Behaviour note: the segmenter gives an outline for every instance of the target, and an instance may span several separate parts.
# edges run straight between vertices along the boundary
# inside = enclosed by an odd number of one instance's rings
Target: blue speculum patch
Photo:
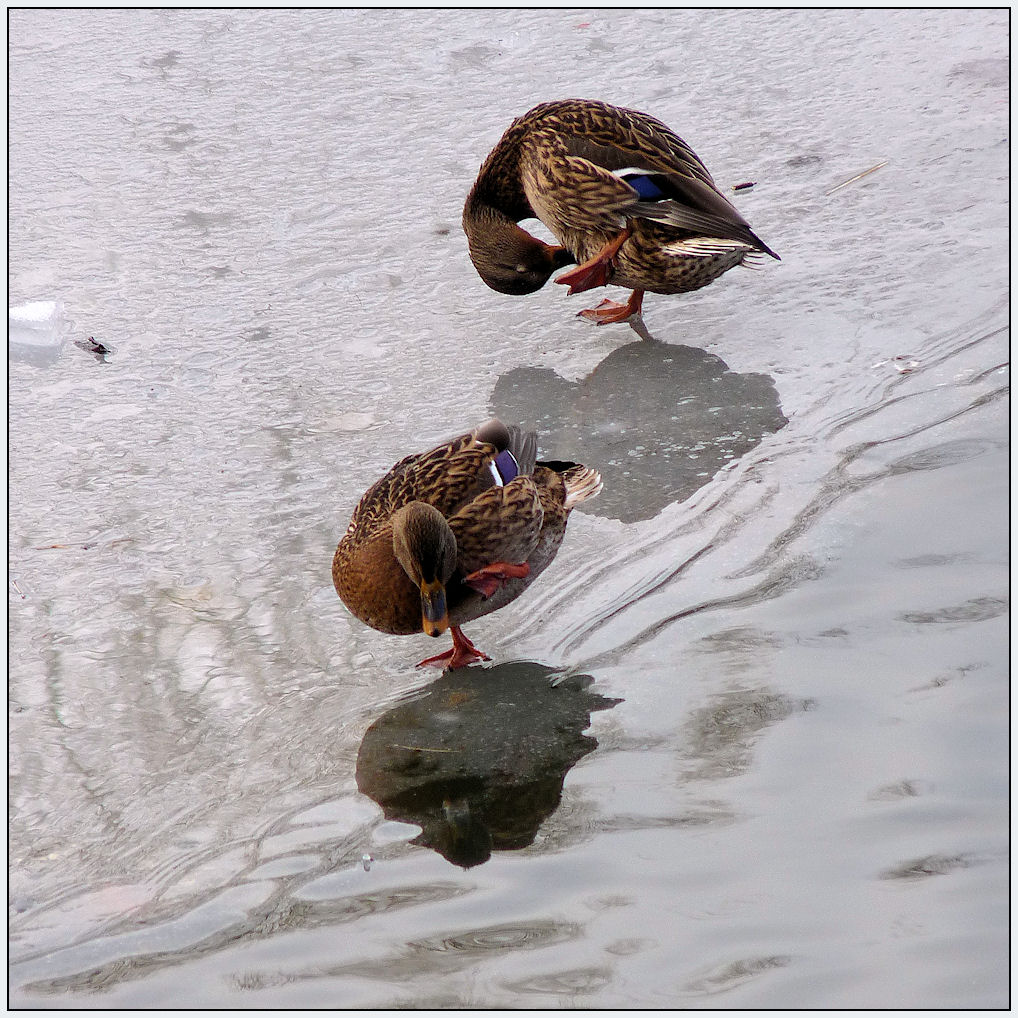
[[[641,174],[626,174],[622,177],[628,184],[636,190],[641,199],[646,200],[658,200],[664,198],[665,194],[657,185],[650,176]]]
[[[506,484],[515,478],[519,472],[518,464],[513,455],[509,450],[503,450],[490,465],[497,484]]]

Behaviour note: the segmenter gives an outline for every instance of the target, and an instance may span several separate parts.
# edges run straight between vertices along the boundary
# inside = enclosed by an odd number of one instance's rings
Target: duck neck
[[[511,233],[520,229],[517,225],[518,219],[512,219],[502,208],[486,199],[475,185],[468,197],[464,207],[462,225],[468,239],[472,239],[482,233],[488,234],[497,233]]]

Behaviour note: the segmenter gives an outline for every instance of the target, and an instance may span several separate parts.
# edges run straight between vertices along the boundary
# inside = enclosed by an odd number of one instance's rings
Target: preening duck
[[[607,300],[579,315],[600,325],[623,321],[640,312],[645,291],[671,295],[704,287],[734,266],[753,263],[754,256],[780,257],[761,240],[715,184],[706,167],[686,143],[654,116],[592,100],[573,99],[542,103],[513,122],[483,164],[464,206],[463,222],[472,261],[485,284],[504,294],[526,294],[541,288],[556,270],[576,261],[577,265],[554,280],[569,287],[570,294],[610,283],[633,290],[625,305]],[[557,246],[544,243],[516,225],[529,217],[541,220],[560,242]]]
[[[602,481],[597,471],[579,464],[536,461],[536,435],[493,419],[426,452],[405,457],[365,492],[333,557],[332,578],[338,594],[351,613],[372,628],[385,633],[406,635],[421,632],[437,637],[449,628],[453,641],[453,649],[420,662],[456,668],[476,660],[489,660],[462,632],[461,625],[498,609],[518,598],[553,560],[565,534],[567,519],[574,505],[599,493]]]

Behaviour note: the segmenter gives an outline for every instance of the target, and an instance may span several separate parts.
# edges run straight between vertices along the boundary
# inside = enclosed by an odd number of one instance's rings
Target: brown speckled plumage
[[[536,291],[568,257],[580,264],[594,260],[628,228],[619,248],[606,261],[606,279],[574,285],[576,291],[609,282],[641,292],[680,293],[703,287],[757,251],[778,258],[758,237],[718,188],[704,165],[686,143],[655,117],[592,100],[564,100],[540,104],[513,122],[483,164],[464,207],[463,223],[473,261],[484,282],[503,293],[524,293]],[[557,238],[562,248],[544,245],[515,224],[526,218],[539,218]],[[648,200],[614,171],[632,169],[651,177],[658,196]]]
[[[356,617],[378,631],[395,634],[422,632],[422,583],[440,583],[448,609],[447,624],[454,628],[504,606],[521,594],[552,561],[565,533],[567,516],[573,505],[601,490],[597,472],[576,464],[540,464],[536,462],[536,435],[492,421],[426,452],[405,457],[364,493],[334,554],[332,578],[341,600]],[[465,579],[496,563],[527,564],[527,575],[504,578],[486,598]],[[498,485],[490,468],[497,455],[508,448],[520,467],[517,477]],[[440,546],[444,540],[452,551],[446,561]],[[400,543],[411,550],[400,561]]]

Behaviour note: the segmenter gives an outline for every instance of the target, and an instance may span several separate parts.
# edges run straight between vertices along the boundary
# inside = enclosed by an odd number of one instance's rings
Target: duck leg
[[[554,282],[570,286],[569,295],[608,284],[614,269],[614,259],[623,244],[631,235],[631,229],[628,225],[614,239],[610,241],[592,258],[575,268],[557,277]]]
[[[450,626],[450,631],[453,641],[453,647],[444,653],[424,659],[418,663],[417,667],[429,665],[445,665],[445,670],[453,670],[470,664],[476,660],[491,660],[489,656],[480,651],[463,633],[459,626]]]
[[[530,571],[529,565],[525,562],[520,564],[504,562],[498,562],[487,565],[465,576],[463,582],[480,594],[485,599],[489,598],[504,584],[512,579],[526,577]]]
[[[632,292],[626,304],[621,304],[608,299],[603,300],[596,308],[588,309],[579,312],[578,316],[594,322],[599,325],[622,322],[633,316],[641,314],[644,290],[637,289]]]

